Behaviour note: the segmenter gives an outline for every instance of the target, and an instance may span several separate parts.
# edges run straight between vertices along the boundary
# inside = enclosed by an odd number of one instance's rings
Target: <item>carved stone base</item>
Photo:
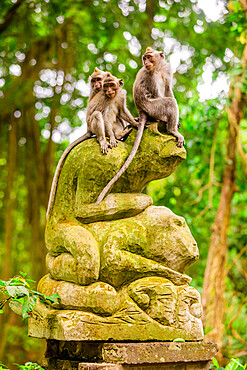
[[[141,342],[150,341],[171,341],[177,338],[182,338],[187,341],[197,341],[203,339],[203,333],[201,320],[191,315],[190,321],[179,322],[177,326],[168,326],[169,323],[162,324],[148,315],[132,300],[129,298],[124,301],[122,308],[113,315],[107,317],[101,316],[88,312],[73,310],[61,310],[51,309],[40,303],[37,303],[29,321],[29,336],[38,338],[53,339],[61,341],[135,341]],[[169,318],[170,311],[165,315]]]
[[[62,341],[48,340],[47,343],[46,359],[43,365],[47,370],[55,370],[59,369],[74,370],[90,370],[94,369],[107,370],[115,370],[128,369],[143,370],[147,369],[152,370],[160,369],[175,370],[192,370],[209,369],[211,361],[215,356],[217,352],[217,345],[212,342],[160,342],[128,343],[83,342],[75,341],[70,342]]]

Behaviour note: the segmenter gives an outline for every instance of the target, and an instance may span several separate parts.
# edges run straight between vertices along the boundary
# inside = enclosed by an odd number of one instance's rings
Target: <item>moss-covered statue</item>
[[[185,148],[178,148],[174,137],[160,134],[155,123],[145,130],[141,145],[132,163],[123,175],[116,183],[109,194],[98,206],[94,204],[101,191],[122,165],[130,152],[135,138],[133,131],[125,142],[119,142],[118,146],[109,151],[108,156],[103,156],[95,138],[76,145],[67,156],[58,180],[54,199],[49,211],[46,228],[47,264],[49,274],[42,278],[38,287],[39,291],[47,295],[57,293],[61,296],[59,303],[48,308],[40,304],[37,305],[29,326],[30,335],[49,339],[66,340],[131,340],[135,341],[160,340],[171,340],[180,337],[190,341],[203,339],[200,296],[196,290],[188,285],[192,279],[183,272],[198,258],[198,248],[184,219],[176,215],[165,207],[152,207],[152,199],[141,192],[150,181],[169,176],[186,156]]]

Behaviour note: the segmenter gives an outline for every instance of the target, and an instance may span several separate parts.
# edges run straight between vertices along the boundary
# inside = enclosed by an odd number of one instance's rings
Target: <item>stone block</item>
[[[70,370],[78,369],[79,370],[92,370],[90,369],[111,370],[143,370],[147,369],[152,370],[160,369],[173,370],[208,370],[212,361],[216,354],[218,349],[216,344],[212,342],[171,342],[119,343],[88,342],[78,341],[69,342],[65,341],[53,341],[49,340],[47,344],[46,358],[47,362],[46,369],[51,370],[63,369]]]

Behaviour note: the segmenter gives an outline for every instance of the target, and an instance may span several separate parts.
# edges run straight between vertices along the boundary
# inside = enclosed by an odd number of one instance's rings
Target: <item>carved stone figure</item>
[[[141,192],[150,181],[169,176],[186,156],[185,149],[177,147],[175,138],[158,132],[157,124],[153,123],[144,133],[142,144],[129,168],[115,184],[108,196],[98,206],[94,204],[99,193],[122,165],[130,152],[135,138],[133,131],[125,142],[119,142],[118,147],[111,150],[107,156],[102,155],[95,139],[81,143],[73,148],[66,159],[60,175],[52,209],[50,211],[46,226],[47,266],[49,274],[41,279],[37,290],[46,295],[58,293],[60,297],[59,302],[50,308],[38,303],[30,320],[29,331],[30,336],[61,340],[131,340],[136,341],[159,340],[171,340],[180,337],[190,341],[203,339],[200,296],[196,290],[188,285],[192,279],[185,274],[186,269],[198,258],[198,247],[184,219],[166,208],[152,206],[152,199]]]

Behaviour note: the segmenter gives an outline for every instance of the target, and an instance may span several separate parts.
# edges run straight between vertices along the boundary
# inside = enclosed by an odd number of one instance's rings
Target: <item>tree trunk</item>
[[[5,224],[5,253],[3,265],[2,278],[4,280],[10,278],[11,272],[12,274],[11,267],[11,252],[12,240],[13,218],[13,210],[14,202],[13,189],[14,177],[16,165],[16,149],[17,145],[16,132],[16,123],[14,118],[10,126],[9,136],[8,143],[8,169],[7,186],[5,196],[5,201],[7,205],[6,209]]]
[[[43,186],[43,182],[45,178],[44,167],[41,163],[42,159],[41,147],[39,142],[40,138],[39,134],[37,134],[37,124],[32,115],[32,109],[23,112],[23,117],[24,115],[27,142],[26,147],[26,172],[28,191],[28,213],[29,223],[31,227],[30,255],[32,263],[32,276],[36,282],[43,276],[46,271],[45,264],[45,258],[46,252],[44,240],[45,212],[45,208],[41,201],[45,198],[45,191]]]
[[[14,177],[16,166],[16,150],[17,144],[16,131],[16,122],[14,118],[11,123],[9,132],[8,141],[8,169],[7,184],[5,196],[6,209],[5,222],[5,236],[4,240],[5,252],[3,260],[1,278],[4,280],[8,280],[12,275],[13,271],[11,261],[12,248],[13,222],[13,216],[14,200],[13,191]],[[9,323],[11,315],[10,314],[9,309],[6,309],[0,317],[1,338],[0,351],[0,357],[2,360],[7,343],[7,336],[9,329]]]
[[[241,76],[237,76],[231,85],[229,95],[232,104],[227,108],[229,123],[229,132],[227,146],[226,164],[223,176],[223,181],[221,195],[219,205],[214,223],[212,228],[213,232],[211,238],[206,269],[204,277],[202,300],[204,315],[204,323],[207,329],[212,329],[207,335],[207,339],[213,340],[218,343],[220,350],[218,356],[220,363],[222,359],[222,340],[224,328],[224,298],[226,275],[227,243],[227,232],[230,221],[232,199],[234,195],[235,189],[236,155],[237,141],[239,133],[239,124],[243,115],[242,113],[244,101],[244,93],[237,83],[245,72],[246,68],[247,54],[247,44],[243,53],[242,64],[243,70]]]

